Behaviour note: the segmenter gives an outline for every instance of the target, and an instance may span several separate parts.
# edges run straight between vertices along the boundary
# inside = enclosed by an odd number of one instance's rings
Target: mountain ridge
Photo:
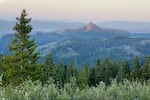
[[[131,33],[123,30],[113,29],[109,29],[109,28],[107,29],[100,27],[95,24],[91,22],[86,25],[80,28],[74,29],[70,29],[58,30],[52,33],[54,33],[66,35],[68,35],[80,37],[88,37],[88,35],[90,39],[90,37],[97,38],[107,38],[122,37],[126,37],[130,36]]]

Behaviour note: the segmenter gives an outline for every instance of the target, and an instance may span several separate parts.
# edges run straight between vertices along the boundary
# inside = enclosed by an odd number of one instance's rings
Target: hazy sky
[[[31,17],[35,19],[54,19],[65,20],[63,19],[72,20],[76,20],[81,21],[79,20],[92,21],[119,21],[117,20],[126,21],[150,21],[150,0],[0,0],[0,19],[12,19],[19,15],[22,9],[25,8]]]

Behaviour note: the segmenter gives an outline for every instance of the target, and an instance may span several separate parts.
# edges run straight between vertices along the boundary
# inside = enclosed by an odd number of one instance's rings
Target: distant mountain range
[[[33,20],[31,23],[33,27],[33,31],[31,32],[35,33],[39,31],[42,32],[50,32],[56,30],[74,29],[79,28],[85,25],[85,23],[79,22],[57,21],[47,21]],[[104,28],[115,29],[119,30],[123,30],[127,31],[131,33],[150,33],[150,22],[138,22],[122,21],[115,21],[111,22],[97,22],[97,26],[98,25]],[[14,21],[0,20],[0,37],[3,33],[4,36],[4,34],[13,33],[13,30],[12,29],[16,22]]]
[[[137,55],[143,58],[149,55],[150,55],[150,35],[146,34],[142,35],[138,34],[130,34],[130,32],[125,31],[121,30],[105,28],[100,27],[92,23],[90,23],[86,25],[76,29],[73,29],[59,30],[51,32],[38,32],[35,34],[31,34],[31,38],[35,38],[38,45],[38,50],[40,51],[41,55],[41,59],[42,61],[43,57],[51,51],[53,55],[56,62],[60,59],[61,59],[66,63],[70,62],[70,61],[74,60],[76,61],[78,65],[80,65],[84,63],[88,63],[92,65],[93,65],[97,58],[101,58],[102,60],[106,58],[111,58],[115,60],[129,60],[133,59],[135,55]],[[8,46],[12,38],[14,37],[13,34],[9,34],[1,37],[0,42],[0,53],[4,53],[5,54],[9,53],[8,50]]]

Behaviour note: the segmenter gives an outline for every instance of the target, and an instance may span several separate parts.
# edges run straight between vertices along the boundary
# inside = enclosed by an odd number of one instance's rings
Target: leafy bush
[[[114,79],[112,82],[110,86],[105,85],[105,83],[101,82],[95,87],[87,87],[83,89],[78,88],[75,84],[76,83],[74,80],[69,83],[65,84],[66,85],[62,88],[57,87],[53,82],[54,81],[49,81],[47,84],[43,85],[38,81],[34,82],[30,80],[29,80],[27,81],[26,81],[22,84],[20,86],[14,87],[11,85],[10,85],[6,87],[0,87],[0,100],[150,100],[150,94],[149,96],[150,90],[150,82],[146,83],[137,82],[137,81],[132,82],[127,80],[125,80],[121,83],[117,83]]]

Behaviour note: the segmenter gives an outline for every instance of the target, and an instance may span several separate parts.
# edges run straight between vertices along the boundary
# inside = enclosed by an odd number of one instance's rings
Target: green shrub
[[[53,81],[49,81],[49,83],[42,85],[40,81],[36,81],[34,82],[30,80],[29,80],[27,81],[26,81],[22,84],[16,87],[14,87],[11,85],[10,85],[6,87],[0,87],[0,100],[150,100],[150,94],[149,96],[150,90],[150,86],[149,82],[147,83],[143,83],[136,81],[132,82],[127,80],[124,80],[123,83],[117,83],[114,79],[112,82],[110,86],[105,85],[105,83],[101,82],[95,87],[87,87],[83,89],[78,88],[73,81],[70,83],[64,84],[66,85],[62,88],[61,89],[54,84]]]

